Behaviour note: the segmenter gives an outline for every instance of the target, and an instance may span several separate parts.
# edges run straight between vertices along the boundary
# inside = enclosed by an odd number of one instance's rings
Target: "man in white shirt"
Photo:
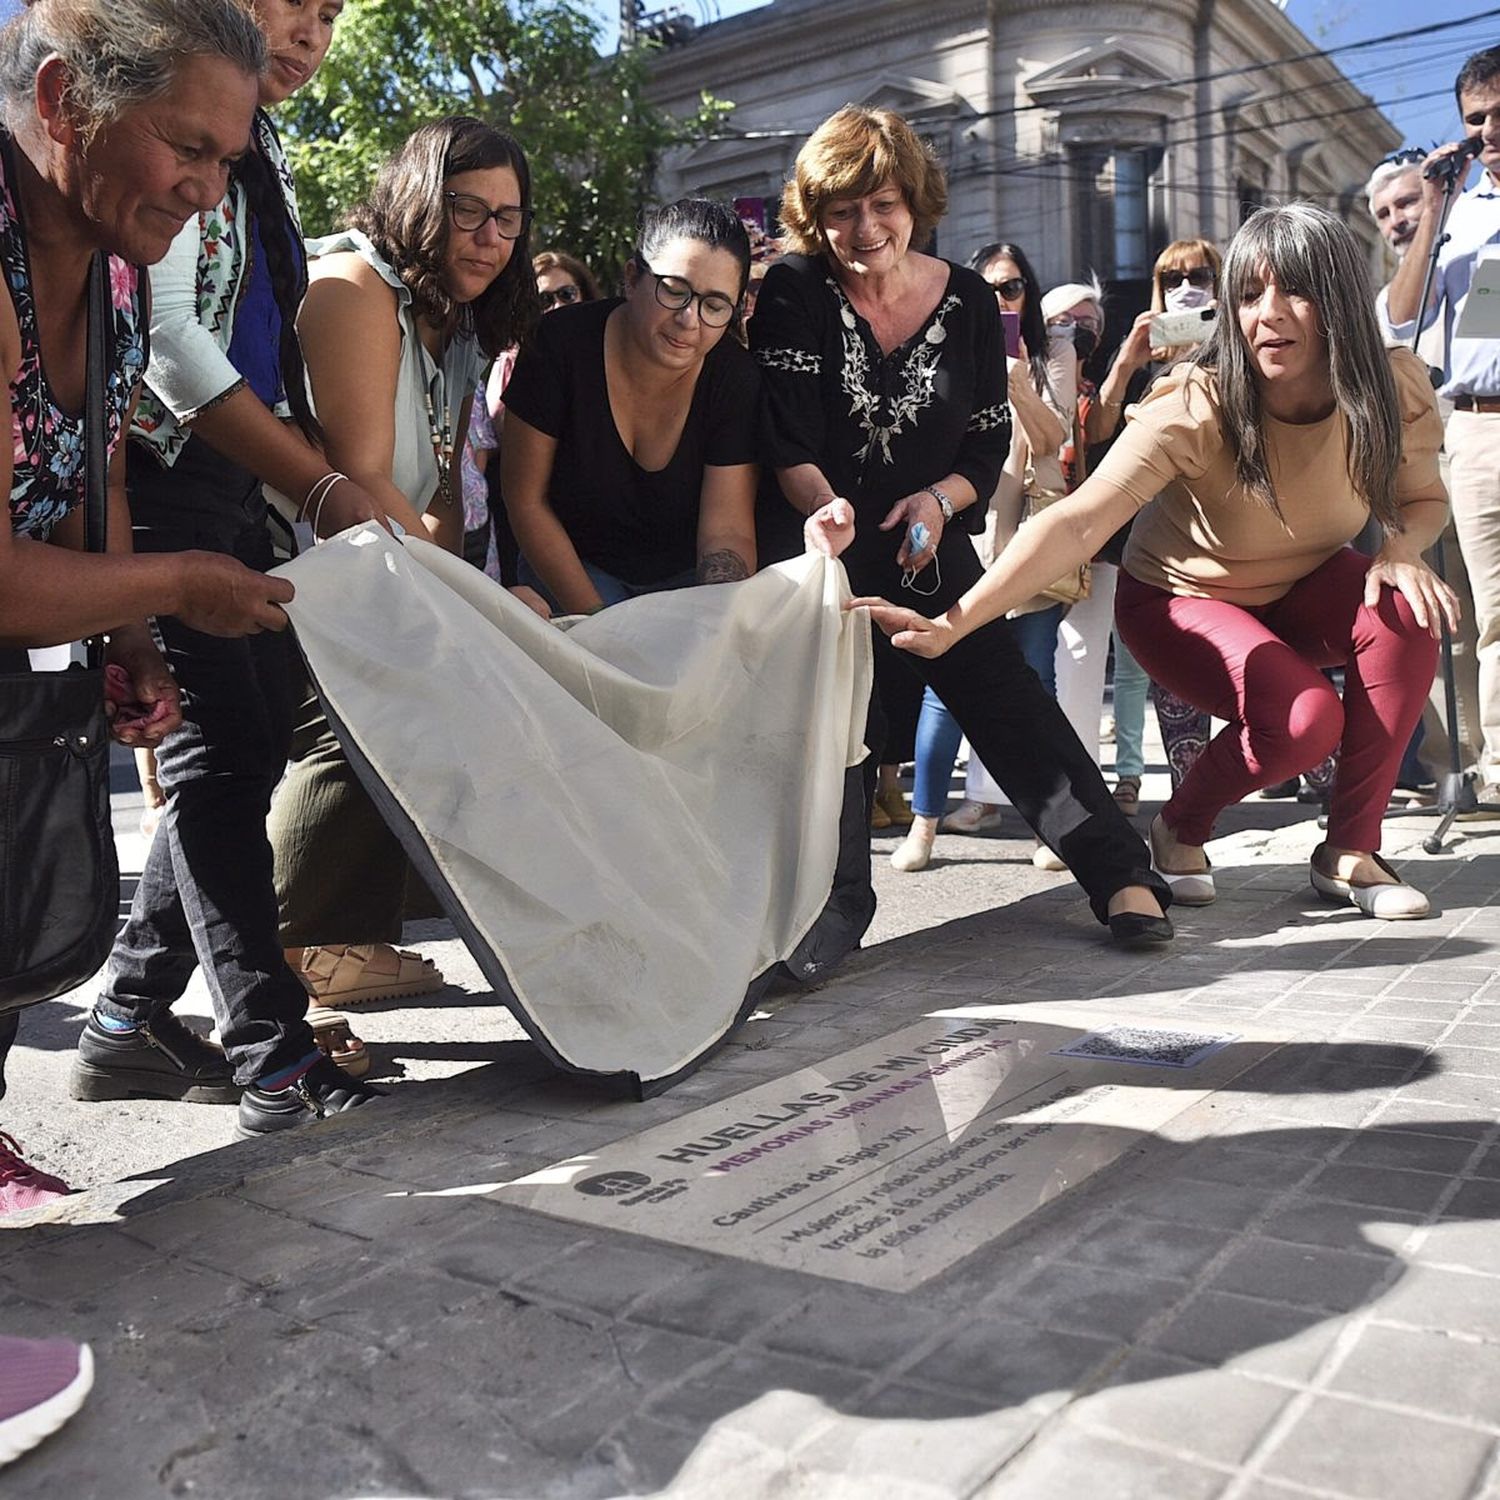
[[[1427,153],[1421,149],[1407,148],[1393,153],[1374,168],[1365,189],[1368,208],[1377,228],[1399,264],[1405,260],[1423,217],[1424,191],[1422,169]],[[1460,599],[1464,619],[1452,634],[1453,666],[1458,714],[1459,764],[1467,767],[1481,759],[1482,745],[1473,602],[1460,547],[1451,520],[1443,535],[1443,572]],[[1423,717],[1420,751],[1421,775],[1415,775],[1404,762],[1401,782],[1439,780],[1450,771],[1452,759],[1449,745],[1444,678],[1440,672],[1434,682],[1429,703]],[[1416,351],[1430,365],[1442,369],[1446,362],[1445,330],[1435,319],[1423,332]],[[1450,484],[1447,455],[1440,455],[1445,487]],[[1439,400],[1445,422],[1452,413],[1451,404]]]
[[[1478,260],[1500,254],[1500,46],[1471,55],[1461,70],[1454,86],[1466,135],[1480,137],[1481,179],[1455,201],[1446,224],[1449,239],[1440,252],[1432,299],[1422,314],[1422,326],[1436,323],[1444,330],[1444,378],[1438,394],[1454,406],[1446,428],[1454,522],[1468,571],[1475,605],[1480,689],[1482,803],[1500,803],[1500,339],[1461,337],[1455,335]],[[1440,180],[1425,180],[1423,213],[1399,269],[1382,297],[1389,330],[1396,340],[1409,343],[1416,327],[1425,268],[1438,227],[1443,197]],[[1446,145],[1427,157],[1427,167],[1466,149],[1463,142]]]

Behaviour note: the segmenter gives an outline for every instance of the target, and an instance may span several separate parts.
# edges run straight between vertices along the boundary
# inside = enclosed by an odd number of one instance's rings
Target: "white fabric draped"
[[[842,565],[819,557],[798,557],[742,582],[643,596],[561,628],[540,619],[474,568],[421,539],[399,543],[371,524],[348,531],[279,569],[298,590],[287,610],[331,717],[382,809],[409,843],[413,828],[432,860],[449,910],[497,991],[508,985],[526,1027],[568,1067],[663,1080],[689,1066],[733,1026],[752,978],[793,951],[827,901],[835,865],[845,768],[860,761],[871,668],[868,616],[842,609],[850,593]]]

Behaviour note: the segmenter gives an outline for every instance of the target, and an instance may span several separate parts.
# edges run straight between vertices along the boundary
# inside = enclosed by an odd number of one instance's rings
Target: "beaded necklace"
[[[450,505],[453,499],[451,479],[453,444],[451,417],[445,398],[440,422],[435,409],[432,393],[432,385],[442,385],[442,375],[439,371],[425,393],[425,403],[431,441],[439,473],[437,498],[444,507]]]

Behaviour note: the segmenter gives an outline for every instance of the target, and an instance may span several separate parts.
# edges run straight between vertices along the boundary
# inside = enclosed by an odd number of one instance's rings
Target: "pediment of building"
[[[1117,98],[1123,88],[1132,102],[1172,100],[1181,95],[1182,87],[1170,74],[1117,38],[1110,37],[1073,53],[1024,77],[1024,87],[1032,99],[1038,104],[1050,104],[1062,110],[1072,107],[1087,109]]]
[[[962,96],[950,86],[909,75],[894,75],[882,72],[870,75],[854,86],[852,97],[868,107],[888,109],[903,115],[920,112],[925,116],[946,112],[957,114],[966,107]]]

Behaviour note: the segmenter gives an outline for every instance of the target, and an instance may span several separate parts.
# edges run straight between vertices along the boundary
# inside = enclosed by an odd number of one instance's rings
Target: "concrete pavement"
[[[0,1476],[7,1497],[265,1496],[696,1497],[1171,1497],[1500,1500],[1500,907],[1500,823],[1463,824],[1449,853],[1421,856],[1422,818],[1391,820],[1386,852],[1435,897],[1437,916],[1388,926],[1315,902],[1305,883],[1315,826],[1262,806],[1241,810],[1215,852],[1219,904],[1177,916],[1180,940],[1161,956],[1124,956],[1109,947],[1066,878],[1033,873],[1018,840],[944,841],[953,864],[897,886],[873,945],[815,993],[779,997],[698,1074],[665,1096],[635,1105],[554,1073],[483,996],[446,992],[439,1007],[360,1012],[360,1029],[412,1073],[379,1108],[279,1140],[228,1146],[229,1111],[139,1104],[85,1108],[38,1097],[58,1047],[25,1054],[4,1118],[43,1162],[99,1184],[45,1221],[0,1233],[0,1329],[87,1337],[100,1360],[97,1393],[71,1426]],[[1152,1132],[1120,1119],[1112,1164],[1081,1180],[1060,1172],[1053,1196],[1018,1225],[910,1292],[890,1293],[537,1213],[506,1201],[496,1188],[942,1013],[1020,1018],[1044,1005],[1049,1015],[1264,1039],[1228,1084]],[[75,1030],[80,998],[48,1019],[47,1035]],[[444,966],[466,979],[458,945],[437,937]],[[1149,1068],[1155,1087],[1188,1087],[1188,1075]]]

